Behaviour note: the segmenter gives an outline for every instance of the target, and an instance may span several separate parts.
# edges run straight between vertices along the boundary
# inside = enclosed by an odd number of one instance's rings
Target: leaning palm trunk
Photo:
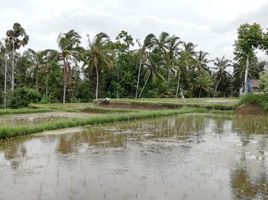
[[[180,85],[180,81],[181,73],[179,70],[178,75],[177,85],[176,92],[176,97],[178,97],[179,89]]]
[[[64,81],[63,96],[63,104],[65,104],[66,96],[67,82],[67,74],[66,76],[67,72],[67,65],[66,67],[67,64],[65,58],[64,60],[63,73],[64,77]]]
[[[145,86],[146,86],[151,74],[149,74],[145,82],[143,87],[139,96],[139,99],[141,97],[145,88]]]
[[[95,65],[96,75],[96,95],[95,93],[96,97],[95,96],[96,100],[98,99],[98,95],[99,83],[99,76],[98,69],[97,65]]]
[[[45,90],[45,96],[48,97],[48,75],[46,75],[46,79]]]
[[[12,39],[12,58],[11,73],[11,91],[14,91],[15,82],[14,77],[14,73],[15,69],[14,71],[15,65],[15,51],[14,42]]]
[[[245,73],[244,82],[244,93],[248,93],[248,86],[247,81],[248,83],[248,77],[249,63],[249,54],[247,54],[246,65]]]
[[[219,80],[218,80],[216,85],[215,88],[213,98],[215,98],[218,87],[219,83]]]
[[[199,99],[201,96],[202,92],[202,88],[200,88],[199,93]]]
[[[3,59],[5,59],[4,72],[4,103],[3,101],[4,105],[4,108],[6,108],[7,104],[7,59],[5,54],[5,58]]]
[[[137,81],[136,90],[135,99],[139,98],[138,97],[138,92],[140,77],[141,69],[142,63],[141,65],[141,60],[140,60],[138,74]]]

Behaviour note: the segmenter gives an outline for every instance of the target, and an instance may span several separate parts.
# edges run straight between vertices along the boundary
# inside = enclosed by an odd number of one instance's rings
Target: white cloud
[[[6,30],[11,29],[13,22],[20,22],[30,36],[29,47],[39,50],[46,48],[57,48],[56,40],[59,33],[73,29],[77,30],[83,37],[88,33],[92,36],[100,31],[108,33],[112,38],[122,30],[127,30],[135,38],[143,39],[147,34],[152,33],[157,35],[162,31],[166,31],[172,34],[178,35],[182,40],[194,42],[201,49],[210,53],[210,58],[220,57],[224,55],[232,59],[233,45],[236,35],[236,30],[239,24],[246,22],[254,22],[261,23],[264,27],[268,27],[267,16],[268,5],[266,0],[201,0],[131,0],[45,0],[25,0],[21,1],[13,0],[6,1],[0,0],[1,24],[0,37],[4,37]]]

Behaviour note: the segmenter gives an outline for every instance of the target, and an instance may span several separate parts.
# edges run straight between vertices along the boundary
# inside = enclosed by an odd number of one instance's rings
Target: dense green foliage
[[[141,41],[135,41],[127,31],[121,31],[114,40],[104,33],[99,33],[93,38],[88,37],[88,42],[86,47],[81,46],[81,36],[74,30],[59,34],[58,41],[59,50],[51,49],[36,51],[29,49],[23,52],[15,51],[22,46],[27,45],[29,38],[21,24],[15,23],[12,30],[8,30],[4,42],[0,43],[0,105],[14,107],[10,91],[23,87],[36,90],[42,97],[42,103],[73,102],[89,102],[93,99],[106,97],[115,98],[168,97],[223,97],[238,96],[240,87],[244,86],[247,78],[258,79],[260,73],[264,68],[264,62],[259,62],[256,56],[255,49],[268,50],[268,35],[258,24],[243,24],[238,29],[238,37],[235,43],[235,63],[222,56],[213,60],[208,59],[208,53],[197,49],[197,45],[190,42],[182,41],[178,36],[163,32],[156,36],[150,33]],[[27,105],[23,103],[14,106],[16,107]]]
[[[17,108],[26,107],[31,103],[36,103],[40,101],[41,100],[41,96],[39,92],[37,90],[33,89],[29,89],[24,87],[20,87],[15,89],[11,96],[10,105],[11,108]]]

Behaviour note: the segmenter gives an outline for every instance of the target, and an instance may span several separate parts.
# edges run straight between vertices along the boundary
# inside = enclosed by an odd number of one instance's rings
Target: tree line
[[[247,92],[247,78],[258,79],[265,66],[265,62],[259,62],[254,49],[268,50],[268,34],[257,24],[242,24],[237,31],[238,36],[235,45],[234,53],[235,57],[233,61],[226,59],[224,55],[213,60],[208,59],[208,53],[201,50],[197,50],[197,46],[191,42],[182,41],[178,36],[163,32],[158,35],[149,34],[142,40],[135,40],[127,31],[121,31],[113,41],[107,34],[102,32],[97,34],[92,38],[88,35],[86,48],[81,45],[81,36],[74,30],[59,34],[57,39],[58,49],[47,49],[40,51],[28,49],[21,53],[17,50],[27,45],[30,38],[23,27],[18,23],[14,23],[13,28],[7,32],[0,44],[0,104],[4,107],[18,107],[18,101],[26,99],[25,105],[28,100],[45,103],[52,102],[86,102],[100,97],[123,98],[162,97],[221,97],[238,96],[240,87],[244,87]]]

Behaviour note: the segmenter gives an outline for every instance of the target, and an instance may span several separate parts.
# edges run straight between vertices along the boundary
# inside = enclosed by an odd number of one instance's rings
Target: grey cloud
[[[254,22],[261,24],[264,28],[268,28],[268,3],[265,4],[258,9],[250,12],[248,12],[242,15],[230,22],[223,24],[219,24],[215,26],[212,27],[212,31],[214,31],[217,33],[225,33],[230,31],[235,30],[239,27],[239,25],[246,23],[256,23]]]
[[[256,21],[267,25],[268,14],[266,12],[268,9],[268,4],[255,12],[251,11],[249,14],[239,17],[241,12],[240,8],[247,10],[251,10],[251,5],[256,8],[266,0],[260,0],[253,4],[251,0],[238,0],[234,1],[230,0],[221,1],[201,0],[203,1],[193,0],[184,1],[182,0],[120,0],[56,0],[24,0],[22,4],[15,0],[3,1],[0,8],[2,14],[0,18],[3,30],[0,30],[1,37],[5,35],[5,30],[12,27],[12,24],[16,21],[20,22],[30,36],[30,40],[29,47],[36,49],[53,48],[57,48],[56,40],[59,33],[74,29],[78,31],[85,39],[85,34],[89,33],[92,36],[99,32],[105,32],[113,38],[122,30],[127,30],[135,38],[143,39],[147,34],[152,33],[158,35],[162,30],[178,36],[185,41],[191,41],[198,45],[198,48],[209,52],[212,58],[217,56],[222,57],[224,54],[231,59],[232,55],[233,43],[236,36],[235,30],[241,21],[250,20]]]

